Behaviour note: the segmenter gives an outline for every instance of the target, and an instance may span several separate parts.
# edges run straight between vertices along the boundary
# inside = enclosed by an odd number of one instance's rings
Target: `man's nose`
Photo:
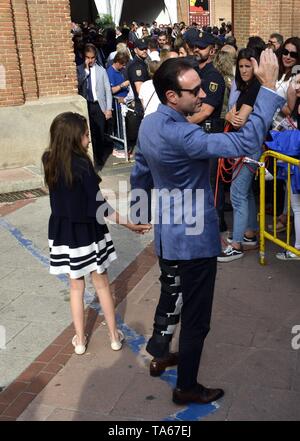
[[[206,98],[207,95],[206,94],[202,88],[201,87],[198,95],[200,98]]]

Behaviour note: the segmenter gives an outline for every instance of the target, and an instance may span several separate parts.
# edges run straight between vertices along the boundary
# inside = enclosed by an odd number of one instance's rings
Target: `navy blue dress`
[[[117,258],[112,240],[103,216],[97,211],[103,203],[95,200],[99,189],[100,178],[95,172],[93,166],[84,158],[74,155],[72,162],[73,183],[70,188],[66,183],[63,175],[60,176],[54,189],[50,190],[50,197],[51,213],[48,231],[50,255],[50,273],[55,275],[62,274],[69,274],[71,279],[76,279],[86,275],[93,271],[100,273],[105,272],[111,262]]]

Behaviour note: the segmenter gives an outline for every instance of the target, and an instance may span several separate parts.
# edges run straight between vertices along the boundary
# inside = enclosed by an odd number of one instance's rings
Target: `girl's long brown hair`
[[[90,159],[86,151],[82,145],[82,137],[88,129],[87,121],[85,117],[77,113],[69,112],[64,112],[66,113],[59,114],[53,121],[50,128],[50,142],[48,147],[44,153],[42,159],[45,175],[45,181],[49,189],[53,189],[60,175],[64,176],[65,181],[68,186],[71,187],[73,182],[72,163],[72,156],[79,155],[91,163]]]

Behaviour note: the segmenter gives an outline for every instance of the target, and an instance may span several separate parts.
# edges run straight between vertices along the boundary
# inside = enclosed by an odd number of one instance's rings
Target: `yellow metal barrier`
[[[259,252],[260,260],[260,264],[265,265],[265,239],[269,240],[278,245],[286,250],[289,250],[300,257],[300,251],[290,245],[290,225],[291,203],[290,195],[291,191],[291,165],[300,166],[300,160],[269,150],[261,156],[260,162],[265,163],[267,157],[274,157],[274,176],[273,209],[273,235],[266,231],[265,218],[266,214],[265,207],[265,167],[260,167],[260,207],[259,216],[260,238],[260,248]],[[288,202],[287,223],[287,229],[286,242],[283,241],[277,238],[277,233],[276,229],[277,219],[276,215],[277,209],[276,205],[277,161],[278,160],[288,163],[287,193],[288,192],[287,198]]]

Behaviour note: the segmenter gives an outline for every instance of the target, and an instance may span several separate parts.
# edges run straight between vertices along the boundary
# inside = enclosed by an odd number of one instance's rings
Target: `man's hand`
[[[112,118],[112,111],[110,110],[105,111],[104,114],[107,121],[109,119]]]
[[[85,69],[90,70],[90,65],[88,60],[86,58],[85,63]]]
[[[259,66],[255,58],[250,58],[254,69],[254,73],[259,81],[260,81],[261,85],[271,89],[275,90],[275,85],[278,78],[278,73],[279,69],[277,57],[276,56],[272,49],[268,48],[261,53]]]
[[[130,223],[128,223],[124,225],[126,227],[132,231],[138,234],[142,234],[142,235],[146,233],[150,232],[151,228],[152,230],[152,225],[150,224],[140,224],[138,225]]]

